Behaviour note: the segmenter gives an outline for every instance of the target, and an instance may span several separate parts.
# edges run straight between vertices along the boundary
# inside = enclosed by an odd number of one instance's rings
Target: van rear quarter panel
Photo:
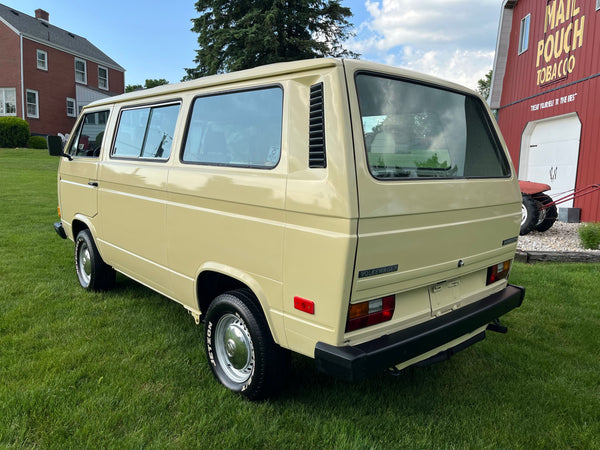
[[[301,80],[290,86],[287,92],[294,106],[286,109],[291,127],[287,130],[289,146],[289,169],[286,198],[286,226],[284,244],[283,306],[287,339],[290,347],[296,351],[313,357],[316,341],[337,342],[343,333],[350,295],[356,245],[358,210],[353,148],[345,80],[342,65]],[[323,81],[325,108],[325,132],[327,159],[327,168],[308,168],[309,99],[310,85]],[[315,306],[314,315],[294,309],[294,300],[296,296],[313,301]]]
[[[171,169],[169,180],[169,199],[165,224],[168,228],[169,266],[173,271],[173,282],[177,297],[194,309],[198,308],[195,285],[198,276],[205,270],[217,271],[238,279],[251,287],[264,304],[268,319],[270,308],[280,312],[282,268],[282,252],[284,221],[285,170],[283,165],[267,173],[258,169],[242,169],[193,165],[178,165]]]

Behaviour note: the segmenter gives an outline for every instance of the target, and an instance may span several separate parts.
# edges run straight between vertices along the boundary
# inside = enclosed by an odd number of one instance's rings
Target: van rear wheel
[[[265,318],[255,302],[253,294],[246,288],[222,294],[213,300],[206,313],[205,332],[205,347],[211,369],[215,377],[228,389],[240,393],[250,400],[261,400],[271,395],[280,389],[284,382],[288,356],[287,352],[276,344],[273,340]]]
[[[114,286],[116,275],[115,270],[104,262],[99,253],[89,230],[85,229],[79,232],[75,240],[75,263],[77,275],[80,283],[83,288],[94,291],[101,291],[110,289]]]

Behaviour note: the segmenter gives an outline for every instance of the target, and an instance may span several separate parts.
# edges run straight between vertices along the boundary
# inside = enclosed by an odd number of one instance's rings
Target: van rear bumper
[[[360,380],[373,372],[395,366],[425,353],[474,331],[521,305],[524,297],[525,289],[519,286],[508,285],[504,290],[437,318],[432,319],[424,323],[354,346],[334,346],[320,342],[316,344],[315,353],[316,367],[321,371],[333,376],[350,381]]]

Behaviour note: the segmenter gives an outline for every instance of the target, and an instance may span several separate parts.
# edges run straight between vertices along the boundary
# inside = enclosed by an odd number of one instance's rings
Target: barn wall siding
[[[576,112],[582,124],[576,188],[582,188],[588,185],[600,183],[600,11],[595,10],[596,0],[562,0],[543,2],[532,0],[518,1],[514,9],[507,62],[498,117],[498,121],[515,165],[518,171],[522,135],[528,123]],[[582,209],[582,221],[600,221],[600,191],[575,200],[574,206]],[[564,77],[542,85],[539,70],[546,66],[553,65],[574,58],[573,70]],[[554,5],[557,9],[562,8],[563,17],[567,17],[566,11],[579,10],[578,14],[556,25],[554,29],[545,28],[546,5]],[[531,13],[529,48],[519,56],[518,49],[521,20]],[[544,54],[538,59],[538,50],[541,44],[550,51],[552,45],[548,41],[557,39],[563,43],[562,49],[544,53],[552,56],[547,64]],[[583,33],[574,38],[573,31],[577,25],[579,30],[583,26]],[[565,53],[564,42],[571,51]],[[564,40],[565,32],[570,39]]]

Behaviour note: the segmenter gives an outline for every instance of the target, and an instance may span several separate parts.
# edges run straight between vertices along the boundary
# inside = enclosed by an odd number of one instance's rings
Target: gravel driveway
[[[579,223],[565,223],[557,221],[548,231],[540,233],[535,231],[523,236],[519,236],[517,249],[523,251],[543,251],[578,252],[591,252],[600,254],[600,250],[595,250],[585,249],[581,247],[578,234]]]

